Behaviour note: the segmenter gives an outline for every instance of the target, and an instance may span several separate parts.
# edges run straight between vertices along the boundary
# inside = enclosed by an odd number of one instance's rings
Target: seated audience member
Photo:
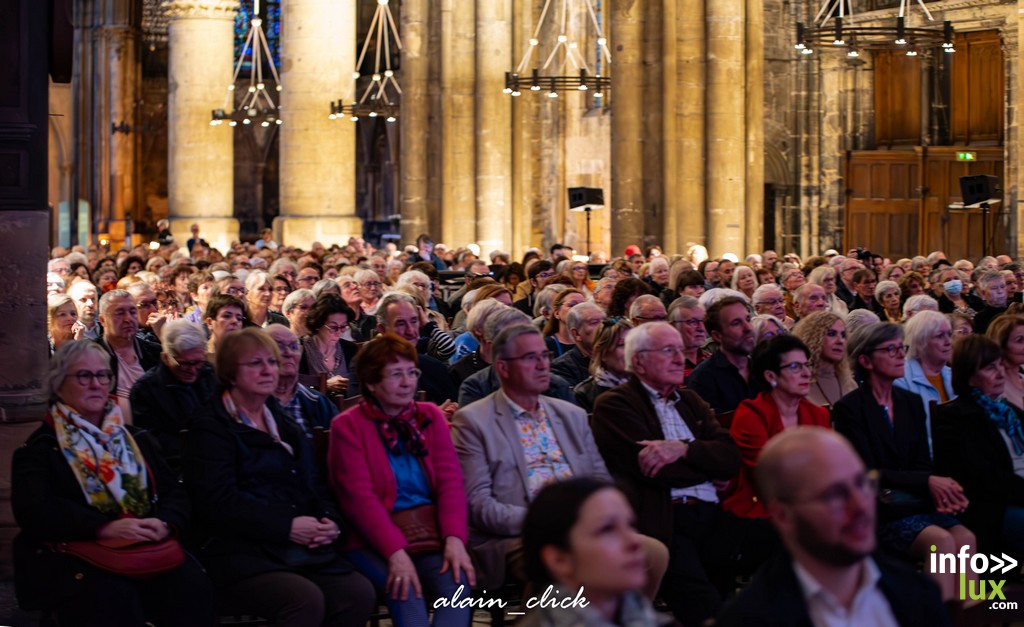
[[[917,626],[948,627],[952,624],[933,583],[903,567],[872,558],[875,548],[875,503],[877,481],[844,438],[824,428],[800,427],[787,430],[768,442],[759,458],[755,473],[759,495],[787,552],[772,558],[717,618],[716,627],[792,627],[838,625],[913,627]]]
[[[148,370],[159,364],[160,345],[137,339],[138,323],[138,312],[131,294],[124,290],[112,290],[101,297],[99,305],[99,315],[103,322],[103,336],[98,342],[110,355],[110,367],[115,380],[113,391],[126,423],[132,424],[132,414],[129,396],[132,386]]]
[[[418,366],[422,372],[418,382],[418,389],[425,392],[427,400],[436,404],[447,417],[451,416],[458,406],[454,399],[459,395],[443,363],[419,350],[423,346],[429,342],[429,338],[423,338],[420,333],[421,314],[411,296],[400,292],[391,292],[380,300],[376,315],[378,322],[377,329],[379,333],[392,333],[417,346]]]
[[[150,430],[160,444],[162,456],[176,473],[181,470],[181,430],[187,428],[193,416],[209,402],[217,386],[212,366],[206,361],[206,336],[202,327],[185,320],[173,320],[164,326],[159,364],[142,375],[132,387],[129,398],[132,409],[134,425]]]
[[[375,315],[364,313],[362,292],[358,281],[351,275],[341,274],[336,281],[341,291],[341,297],[354,313],[356,317],[350,322],[349,332],[344,338],[350,341],[361,342],[369,339],[375,334],[376,326],[376,319]]]
[[[303,288],[293,291],[286,297],[282,306],[282,313],[287,318],[289,327],[300,339],[304,338],[310,334],[306,323],[306,319],[316,300],[316,298],[311,290]]]
[[[817,311],[823,311],[828,309],[827,295],[824,287],[811,283],[806,283],[798,288],[794,293],[793,298],[794,311],[796,315],[794,319],[799,320],[808,316]]]
[[[770,548],[772,542],[766,537],[756,538],[754,527],[764,523],[737,518],[721,509],[714,482],[732,479],[740,468],[740,453],[727,431],[720,426],[701,397],[689,390],[679,390],[684,375],[683,343],[677,331],[668,323],[652,323],[632,329],[626,337],[625,358],[631,379],[598,397],[591,422],[596,443],[618,484],[632,500],[637,513],[637,530],[666,544],[670,553],[669,566],[660,591],[676,618],[686,627],[700,625],[719,610],[721,596],[717,584],[732,585],[735,554],[756,564],[761,552]]]
[[[156,344],[160,344],[160,336],[162,328],[170,318],[158,312],[158,300],[155,290],[143,281],[128,286],[126,290],[132,297],[138,312],[138,328],[136,335],[138,339]]]
[[[749,377],[749,359],[755,343],[750,310],[746,302],[737,297],[727,296],[710,306],[705,317],[705,325],[713,340],[719,344],[719,350],[696,367],[686,380],[686,386],[695,392],[717,412],[732,412],[742,400],[756,397],[758,385]]]
[[[426,274],[417,270],[410,270],[399,275],[396,281],[396,286],[409,285],[415,288],[423,297],[426,302],[427,312],[431,319],[440,319],[444,324],[438,321],[438,325],[447,329],[447,318],[451,315],[449,306],[441,299],[434,297],[431,278]],[[511,304],[511,294],[506,291],[507,304]]]
[[[85,327],[81,335],[81,339],[98,340],[104,335],[98,312],[98,299],[96,286],[86,281],[79,281],[68,287],[67,293],[73,300],[77,309],[78,321]]]
[[[830,428],[829,411],[806,400],[811,387],[812,373],[809,349],[794,336],[778,335],[756,346],[751,359],[751,372],[763,390],[755,399],[742,401],[736,411],[729,432],[739,448],[742,458],[742,465],[734,490],[723,503],[723,509],[740,517],[761,518],[768,516],[763,503],[758,499],[754,479],[754,470],[758,456],[767,441],[785,429],[797,426],[815,426]]]
[[[887,321],[897,323],[902,322],[903,318],[900,287],[895,281],[884,280],[876,284],[874,292],[875,301],[881,306],[882,310],[880,317],[884,315]]]
[[[537,296],[546,285],[555,275],[554,264],[547,260],[540,260],[527,266],[528,286],[532,289],[522,298],[517,300],[513,303],[513,307],[519,310],[528,316],[533,317]]]
[[[419,374],[416,349],[410,342],[385,331],[363,346],[357,366],[364,400],[332,421],[328,463],[332,487],[343,514],[352,522],[353,533],[346,543],[348,559],[373,583],[379,596],[385,599],[396,625],[427,625],[431,599],[451,599],[461,585],[467,590],[476,583],[475,572],[466,550],[467,530],[467,508],[461,470],[443,413],[432,403],[414,402]],[[433,625],[469,626],[472,609],[446,605],[434,611]],[[410,537],[416,521],[426,517],[430,538]]]
[[[429,356],[445,364],[456,354],[456,345],[451,333],[447,330],[447,323],[442,319],[440,325],[436,319],[441,317],[427,308],[425,300],[421,291],[411,286],[402,286],[391,292],[409,296],[420,317],[419,326],[419,339],[415,344],[419,353]],[[507,292],[497,284],[493,284],[500,293],[507,298]]]
[[[82,338],[85,327],[78,320],[77,308],[72,298],[66,294],[54,294],[47,297],[47,320],[48,336],[51,354],[64,343]]]
[[[758,283],[755,270],[751,267],[746,265],[739,265],[736,269],[732,277],[730,284],[731,289],[739,291],[745,294],[748,298],[752,298],[753,294],[757,287]]]
[[[313,438],[315,427],[329,428],[331,420],[336,412],[336,406],[325,396],[315,389],[299,383],[300,365],[303,354],[303,345],[293,332],[284,325],[274,324],[265,329],[277,345],[280,354],[278,383],[274,395],[281,405],[282,411],[289,416],[301,427],[308,438]]]
[[[992,320],[1005,313],[1008,307],[1005,280],[998,272],[984,272],[977,280],[978,295],[984,300],[984,306],[973,318],[975,333],[984,334]]]
[[[197,563],[191,558],[153,578],[136,579],[102,568],[54,547],[59,543],[126,540],[162,542],[186,531],[190,509],[188,497],[150,440],[126,424],[118,405],[108,397],[114,381],[107,353],[98,344],[84,340],[63,343],[49,362],[48,390],[52,398],[43,423],[14,454],[11,485],[11,507],[21,531],[14,541],[15,586],[20,607],[27,610],[42,609],[52,612],[61,625],[92,626],[136,626],[151,621],[162,626],[183,627],[214,624],[216,604],[212,585]]]
[[[687,379],[698,364],[711,357],[712,352],[704,348],[707,337],[707,333],[704,322],[705,312],[696,297],[684,296],[677,299],[670,304],[667,314],[667,320],[681,335],[684,343],[686,364],[685,375]]]
[[[756,315],[751,318],[751,324],[755,339],[755,347],[760,344],[769,339],[776,336],[786,334],[787,332],[782,321],[774,316],[766,314]]]
[[[823,311],[812,314],[796,325],[792,333],[808,347],[812,378],[812,383],[807,398],[809,402],[828,409],[838,400],[856,388],[846,356],[847,336],[846,327],[842,317],[830,311]]]
[[[973,323],[970,317],[963,314],[946,314],[947,318],[950,322],[954,338],[954,343],[959,338],[964,337],[973,333]]]
[[[269,306],[269,310],[276,313],[283,314],[283,308],[284,302],[287,297],[293,290],[293,286],[289,277],[283,274],[271,275],[272,291],[272,298]]]
[[[227,333],[242,328],[245,318],[245,304],[240,298],[227,294],[215,294],[209,298],[204,313],[206,326],[210,333],[210,337],[207,346],[208,359],[212,359],[219,347],[220,342]]]
[[[478,577],[482,587],[493,590],[501,586],[511,565],[520,562],[522,524],[530,501],[548,484],[573,477],[611,478],[593,440],[585,412],[571,403],[543,395],[549,388],[549,357],[542,335],[530,324],[517,324],[503,329],[493,342],[494,367],[501,384],[498,390],[477,402],[461,408],[452,420],[452,436],[466,482],[466,495],[469,507],[470,547],[479,567]],[[658,551],[657,543],[649,542],[646,550],[649,562]],[[653,572],[652,581],[660,581],[661,572]]]
[[[1003,400],[1018,409],[1024,409],[1024,376],[1021,372],[1021,368],[1024,364],[1024,316],[1007,314],[996,318],[989,327],[985,335],[997,343],[1000,347],[1002,354],[1001,358],[1005,373],[1005,384],[1003,390]]]
[[[634,327],[650,322],[659,321],[664,321],[667,317],[667,311],[665,306],[658,297],[651,295],[641,295],[634,300],[628,309],[628,318]]]
[[[681,272],[676,282],[676,298],[684,296],[691,296],[696,298],[703,294],[706,288],[706,283],[705,278],[699,271],[692,270]]]
[[[298,373],[312,375],[327,375],[326,388],[330,395],[345,395],[350,386],[354,362],[358,348],[356,344],[342,338],[353,317],[353,312],[340,297],[333,294],[324,294],[315,301],[306,318],[306,325],[309,335],[301,339],[302,353]]]
[[[972,335],[957,341],[953,350],[952,386],[958,397],[950,403],[939,406],[933,419],[933,429],[936,472],[947,474],[962,485],[971,505],[960,517],[977,534],[979,552],[998,554],[1005,550],[1020,560],[1024,555],[1024,431],[1021,426],[1022,411],[1002,398],[1005,381],[1002,350],[990,337]]]
[[[551,372],[563,378],[570,387],[574,387],[588,377],[595,336],[605,317],[604,311],[594,303],[589,301],[576,304],[568,313],[564,323],[567,327],[574,341],[574,347],[564,354],[554,359],[551,364]]]
[[[906,300],[913,296],[918,295],[926,294],[925,283],[925,279],[923,275],[917,272],[911,271],[899,278],[897,282],[900,286],[902,299]]]
[[[951,370],[948,365],[952,356],[953,338],[950,323],[943,314],[933,311],[926,311],[918,314],[904,324],[907,352],[904,375],[893,382],[895,386],[920,396],[925,415],[928,441],[931,447],[932,429],[930,411],[931,403],[944,403],[955,397],[951,381]]]
[[[632,510],[625,496],[610,483],[590,478],[574,478],[551,484],[543,488],[528,510],[523,525],[523,549],[525,574],[539,594],[552,585],[565,596],[572,596],[582,589],[588,601],[587,607],[552,608],[546,607],[530,610],[519,627],[546,627],[569,624],[582,626],[625,625],[632,627],[656,627],[662,623],[651,604],[640,593],[646,583],[647,574],[644,565],[643,538],[634,528]]]
[[[472,342],[477,345],[459,358],[459,352],[470,344],[464,341],[452,358],[454,360],[449,367],[448,372],[457,388],[467,377],[487,367],[488,363],[482,357],[482,346],[484,334],[484,326],[491,315],[508,307],[492,297],[479,302],[475,303],[467,316],[467,332],[472,338]],[[463,336],[456,340],[457,346]]]
[[[274,298],[274,287],[275,281],[271,279],[269,274],[261,270],[252,271],[245,279],[248,319],[253,325],[265,328],[272,324],[287,324],[287,320],[283,315],[272,310],[272,302]]]
[[[853,302],[850,306],[850,310],[861,309],[869,309],[881,318],[885,317],[884,309],[874,296],[877,280],[875,273],[871,270],[867,269],[860,269],[855,272],[853,276],[853,286],[855,294]]]
[[[543,332],[548,349],[552,354],[552,358],[557,358],[569,352],[574,347],[574,340],[567,323],[568,314],[575,306],[585,301],[586,297],[580,291],[573,288],[569,288],[561,291],[555,296],[552,303],[551,314],[547,319]]]
[[[924,311],[931,311],[936,312],[939,310],[937,301],[926,293],[909,297],[903,305],[902,312],[902,318],[903,322],[908,321],[918,313]]]
[[[890,551],[926,561],[931,553],[930,547],[935,544],[939,553],[956,553],[965,545],[974,548],[975,536],[954,517],[970,505],[959,483],[951,478],[935,474],[932,467],[924,408],[919,396],[894,386],[893,382],[905,374],[903,327],[893,323],[881,322],[858,330],[851,339],[848,352],[863,382],[858,389],[839,400],[831,409],[835,430],[848,438],[868,467],[879,471],[882,491],[879,523],[879,542]],[[959,575],[946,573],[932,575],[941,588],[943,600],[952,600]]]
[[[650,294],[650,290],[647,284],[643,281],[639,279],[629,277],[627,278],[620,278],[616,284],[611,297],[607,311],[609,317],[627,317],[630,308],[634,300],[640,296]]]
[[[212,296],[215,286],[215,281],[212,272],[208,271],[200,271],[191,275],[188,280],[188,291],[191,299],[194,305],[186,314],[186,319],[197,324],[202,324],[204,320],[204,313],[208,300]]]
[[[940,272],[938,282],[931,286],[938,295],[939,310],[943,313],[957,313],[966,315],[973,319],[977,312],[983,308],[984,304],[968,292],[964,273],[954,268],[948,268]]]
[[[827,265],[823,265],[818,267],[811,271],[807,278],[808,283],[821,286],[825,289],[827,310],[844,317],[848,312],[847,304],[837,295],[838,281],[836,269]]]
[[[851,338],[856,331],[860,328],[874,324],[880,321],[878,315],[871,311],[864,309],[858,310],[851,310],[845,318],[847,338]]]
[[[625,338],[632,325],[626,320],[618,320],[604,319],[597,329],[588,370],[591,375],[574,387],[573,392],[577,404],[589,414],[593,412],[594,404],[598,396],[628,380],[624,357]]]
[[[210,403],[193,420],[185,443],[184,480],[192,496],[201,549],[198,554],[218,589],[219,597],[234,607],[262,616],[278,624],[298,627],[322,625],[363,627],[375,605],[374,587],[343,558],[336,545],[342,534],[342,520],[325,485],[317,478],[311,446],[299,427],[282,412],[274,396],[278,380],[278,348],[263,329],[251,327],[226,334],[216,356],[216,373],[220,386]]]
[[[766,284],[758,287],[753,293],[751,300],[755,313],[759,315],[771,315],[783,322],[787,330],[791,329],[795,321],[787,317],[785,311],[785,299],[781,291],[777,285],[773,284]]]

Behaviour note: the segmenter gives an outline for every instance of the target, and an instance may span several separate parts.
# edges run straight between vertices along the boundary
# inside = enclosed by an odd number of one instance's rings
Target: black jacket
[[[147,371],[155,367],[160,364],[160,354],[162,350],[161,345],[141,340],[136,337],[134,341],[135,352],[139,359],[143,370]],[[113,378],[116,382],[118,374],[118,360],[114,350],[106,343],[104,335],[95,341],[102,346],[110,355],[110,368],[113,373]]]
[[[574,387],[590,376],[589,374],[590,358],[583,355],[578,346],[574,346],[572,349],[552,361],[550,367],[552,373],[564,378],[570,387]]]
[[[448,371],[457,390],[461,386],[462,382],[470,376],[487,367],[489,365],[482,359],[479,348],[473,352],[460,358],[449,366]]]
[[[302,547],[289,541],[292,519],[301,516],[332,519],[342,528],[341,518],[324,483],[318,478],[309,442],[296,424],[284,415],[273,396],[267,400],[283,440],[292,447],[292,455],[266,433],[234,421],[225,409],[219,389],[205,410],[195,418],[185,440],[184,461],[184,481],[193,499],[197,530],[201,538],[200,556],[216,584],[223,585],[263,573],[282,570],[304,572],[309,569],[333,572],[348,572],[350,567],[331,546],[313,550],[317,556],[326,556],[326,563],[315,568],[298,566],[291,559],[295,553],[303,553]]]
[[[760,390],[752,376],[745,382],[736,367],[731,364],[723,351],[719,350],[696,366],[685,382],[687,388],[697,393],[717,413],[734,411],[742,400],[755,398]]]
[[[764,565],[754,578],[718,616],[715,627],[813,627],[799,582],[793,569],[789,555],[781,554]],[[938,588],[923,576],[900,567],[876,559],[881,575],[877,585],[888,601],[893,615],[900,627],[951,627],[950,618],[940,598]]]

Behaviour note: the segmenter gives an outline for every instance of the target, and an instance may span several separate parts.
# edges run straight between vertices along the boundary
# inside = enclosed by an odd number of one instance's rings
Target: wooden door
[[[849,153],[847,164],[848,195],[844,250],[860,246],[894,259],[918,255],[919,243],[920,205],[919,192],[921,172],[919,151],[858,151]]]
[[[935,250],[943,250],[950,259],[968,258],[977,259],[983,255],[983,221],[981,210],[948,210],[949,204],[962,201],[959,180],[961,176],[988,174],[996,176],[1002,182],[1003,170],[1003,149],[999,147],[969,149],[977,156],[977,161],[965,162],[956,160],[957,152],[967,150],[962,147],[929,147],[926,154],[924,173],[924,187],[926,191],[923,207],[922,240],[925,244],[923,254]],[[991,210],[988,222],[989,251],[1002,247],[1003,240],[992,242],[996,218],[1005,208],[1001,205],[995,205]]]

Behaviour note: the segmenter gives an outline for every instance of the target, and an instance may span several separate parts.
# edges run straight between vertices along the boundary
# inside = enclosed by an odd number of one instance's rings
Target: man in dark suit
[[[798,427],[787,429],[767,444],[759,457],[755,475],[760,495],[788,553],[770,560],[754,579],[718,617],[717,627],[759,626],[764,627],[808,627],[833,624],[943,627],[951,624],[935,585],[919,574],[874,559],[877,478],[867,470],[847,440],[832,431],[816,427]]]
[[[566,323],[575,342],[574,347],[551,362],[551,372],[563,378],[570,387],[574,387],[590,376],[589,369],[593,345],[597,331],[605,317],[605,313],[599,306],[592,302],[583,302],[573,307],[568,313]]]

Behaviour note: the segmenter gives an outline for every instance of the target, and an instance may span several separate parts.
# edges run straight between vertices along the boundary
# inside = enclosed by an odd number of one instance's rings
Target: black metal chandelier
[[[399,114],[399,98],[402,92],[391,64],[391,48],[393,44],[396,51],[401,51],[402,46],[394,16],[389,5],[391,0],[377,0],[377,6],[352,75],[353,83],[353,94],[358,94],[362,87],[362,96],[348,103],[341,99],[330,103],[329,119],[333,120],[346,118],[355,123],[363,119],[375,119],[379,117],[388,122],[395,122]],[[363,76],[359,69],[363,63],[372,40],[376,40],[374,72],[368,77]]]
[[[280,92],[282,88],[280,78],[263,27],[263,22],[259,15],[260,1],[255,0],[253,15],[246,41],[235,65],[231,84],[228,85],[223,107],[212,111],[210,125],[217,126],[227,122],[230,127],[256,125],[265,127],[282,124],[279,107],[270,92]],[[232,108],[235,103],[235,85],[248,57],[251,67],[248,86],[237,105]],[[263,68],[265,61],[270,70],[272,81],[269,86],[263,77]]]
[[[943,22],[942,28],[926,26],[936,21],[922,0],[900,0],[899,12],[894,21],[888,25],[872,26],[865,25],[854,14],[852,7],[853,0],[824,0],[812,25],[808,26],[801,22],[797,22],[797,36],[794,48],[804,55],[811,55],[817,50],[824,52],[845,52],[848,57],[858,57],[862,51],[879,50],[890,50],[905,51],[907,56],[917,56],[920,51],[941,48],[946,53],[955,53],[954,30],[951,21]],[[920,26],[909,26],[906,21],[915,1],[919,5],[927,22]],[[875,24],[881,20],[872,20]]]

